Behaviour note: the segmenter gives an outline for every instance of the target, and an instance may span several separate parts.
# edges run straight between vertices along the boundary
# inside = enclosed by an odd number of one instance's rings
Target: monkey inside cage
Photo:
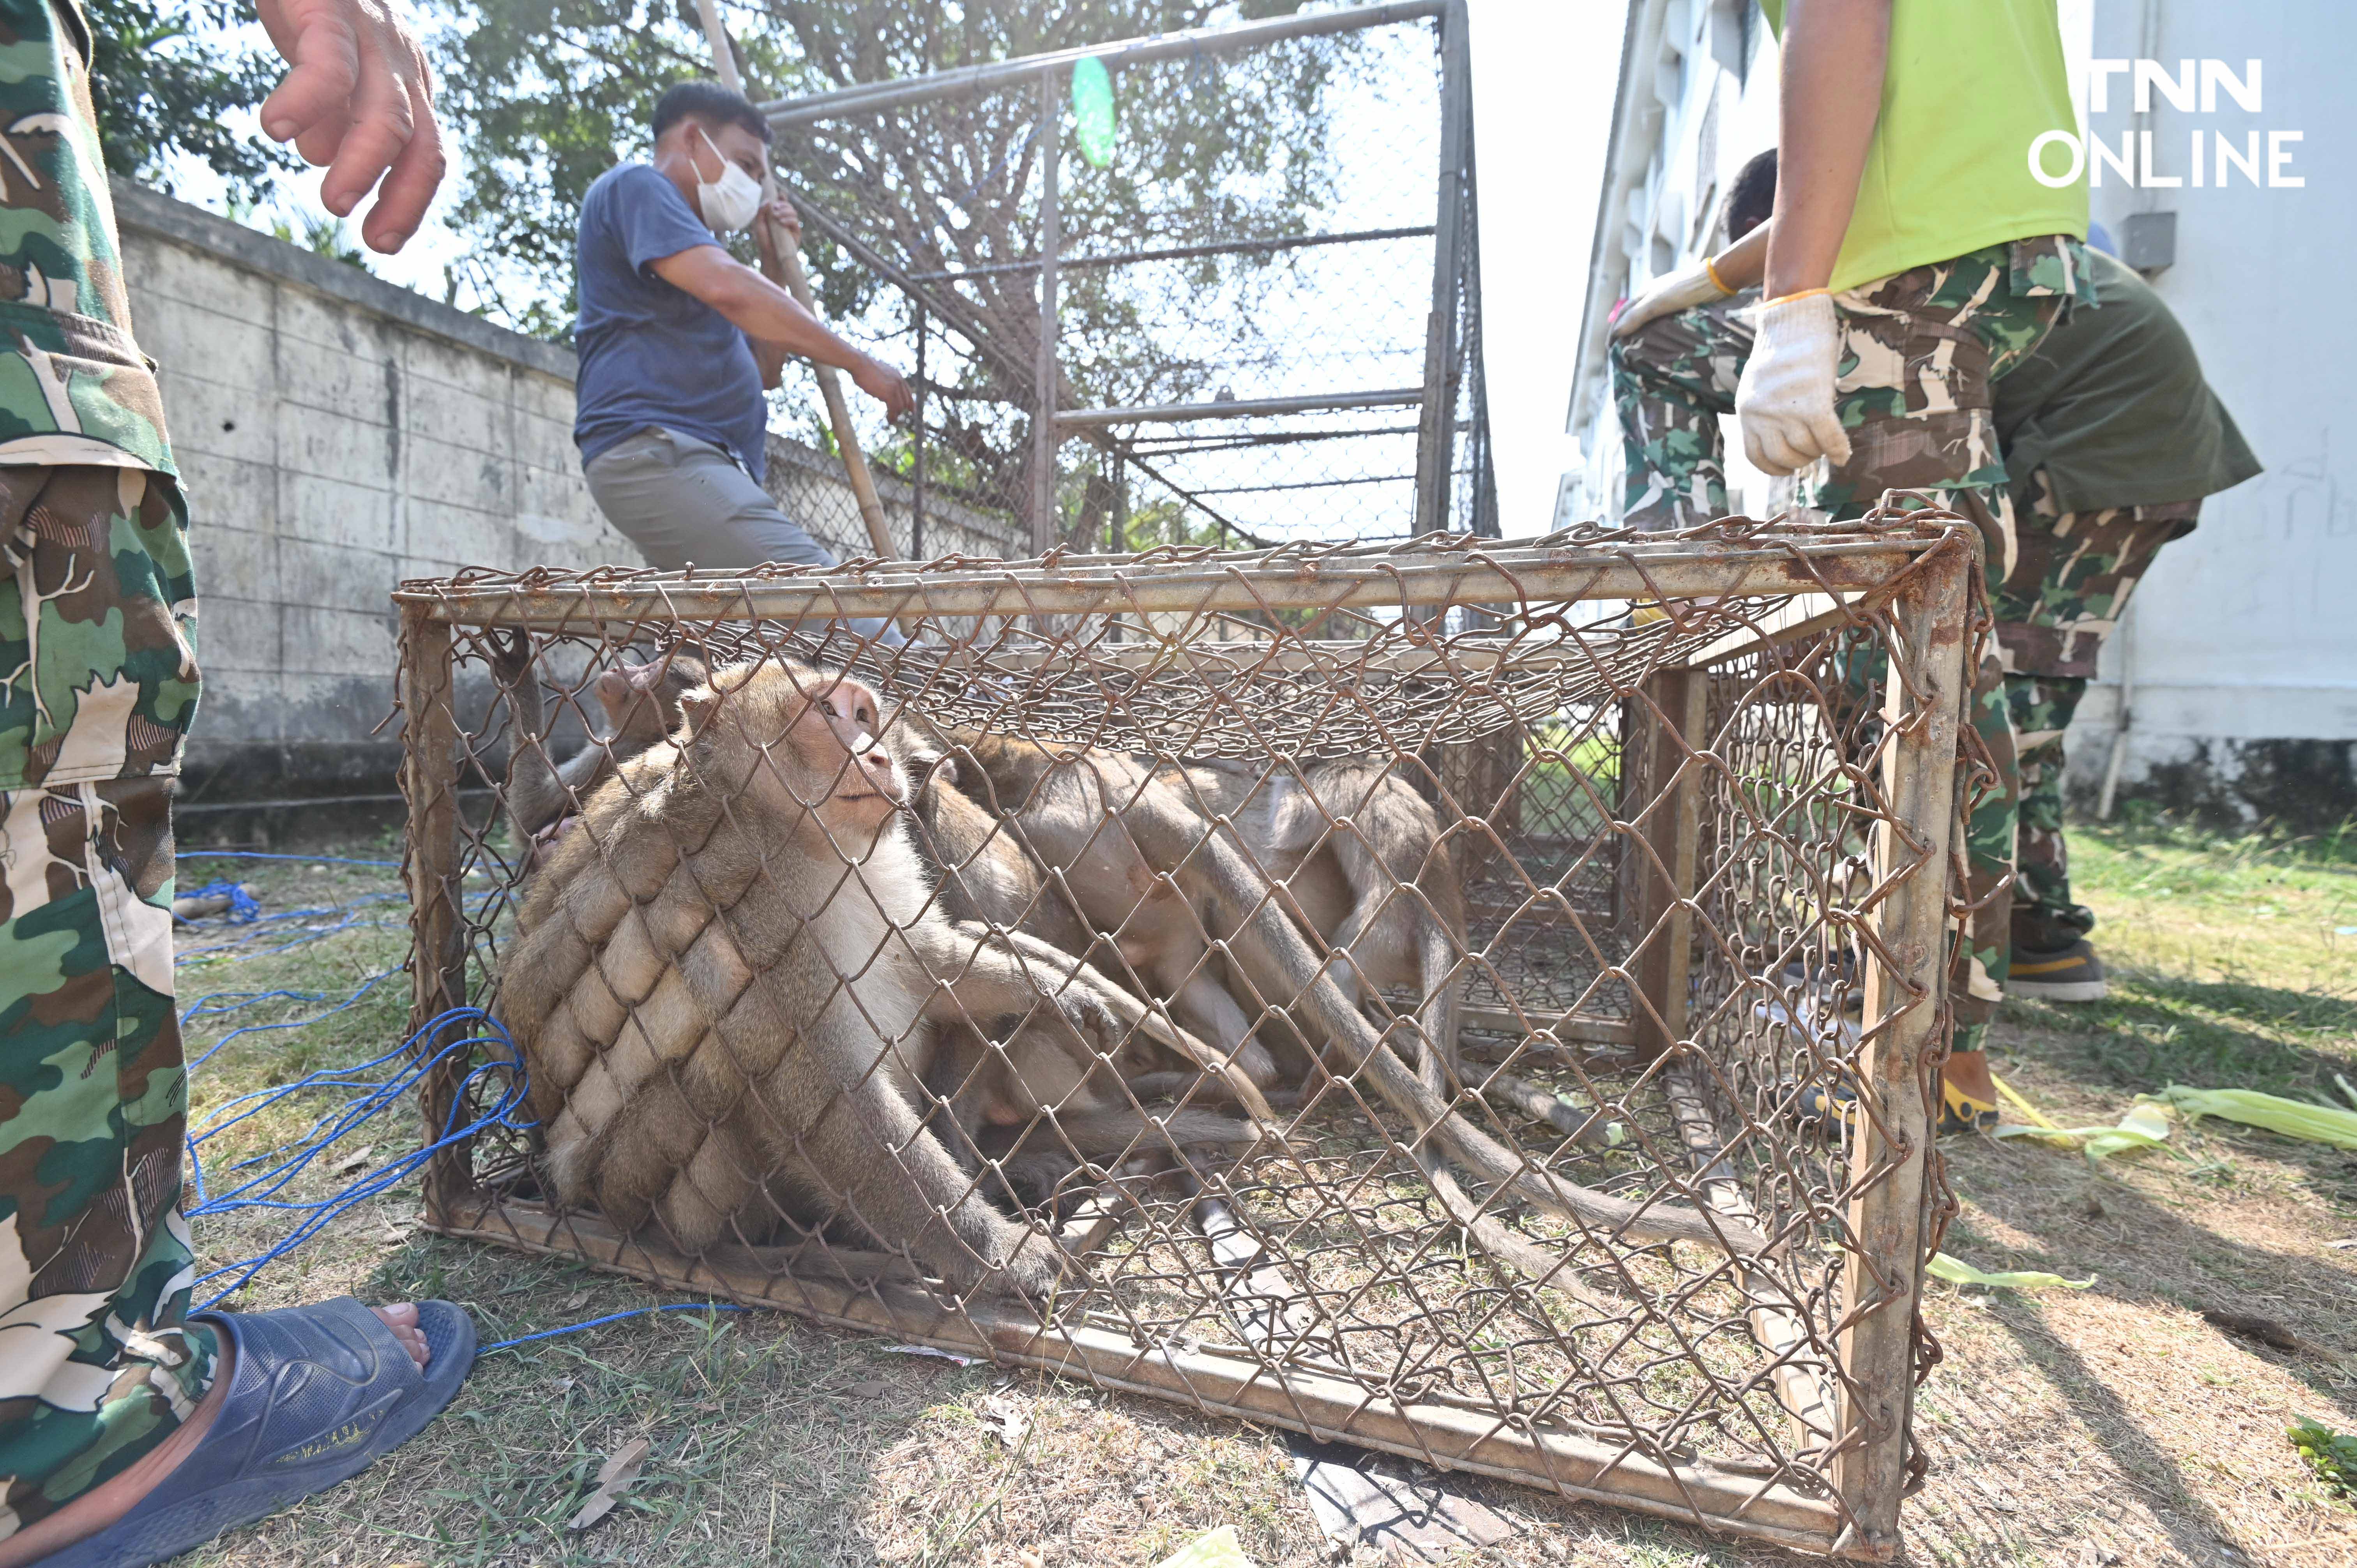
[[[436,1068],[423,1107],[438,1150],[425,1198],[431,1228],[598,1268],[1822,1552],[1887,1559],[1920,1461],[1908,1428],[1913,1386],[1934,1355],[1916,1306],[1947,1198],[1931,1134],[1946,1022],[1943,951],[1976,547],[1960,519],[1917,511],[1816,528],[1727,521],[1680,534],[1571,531],[1523,542],[1429,536],[1407,543],[710,574],[470,574],[400,589],[416,1029],[506,1041]],[[528,1115],[478,1121],[522,1076]]]

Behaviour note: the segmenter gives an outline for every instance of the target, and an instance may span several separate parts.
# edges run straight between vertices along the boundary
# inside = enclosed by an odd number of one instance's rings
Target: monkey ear
[[[920,792],[936,781],[946,787],[954,787],[959,777],[955,758],[944,753],[917,752],[909,757],[908,765],[911,779],[911,795]]]
[[[679,702],[691,735],[701,733],[706,720],[719,703],[719,694],[710,685],[700,685],[682,694]]]

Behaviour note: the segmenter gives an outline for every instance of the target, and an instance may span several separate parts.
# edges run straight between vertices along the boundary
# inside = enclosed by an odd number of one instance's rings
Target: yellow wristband
[[[1825,287],[1816,287],[1797,291],[1762,302],[1761,309],[1816,296],[1831,295],[1830,289]]]
[[[1713,285],[1718,288],[1723,295],[1731,295],[1738,291],[1726,283],[1717,272],[1713,258],[1705,258],[1703,264],[1706,274]]]

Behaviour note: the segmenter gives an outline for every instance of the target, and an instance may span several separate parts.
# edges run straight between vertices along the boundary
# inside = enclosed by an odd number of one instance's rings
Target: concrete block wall
[[[576,359],[569,349],[513,333],[364,273],[148,190],[118,185],[117,209],[137,340],[158,366],[169,430],[189,497],[205,687],[184,781],[183,820],[199,829],[207,811],[232,809],[250,826],[255,801],[389,803],[401,748],[397,732],[371,735],[392,708],[396,624],[388,595],[403,578],[447,575],[467,566],[578,568],[643,562],[590,500],[571,439]],[[831,458],[771,435],[771,489],[842,555],[870,553],[851,497]],[[1004,554],[1015,535],[999,521],[934,503],[927,507],[926,553]],[[912,497],[888,477],[881,482],[895,533],[906,547]]]

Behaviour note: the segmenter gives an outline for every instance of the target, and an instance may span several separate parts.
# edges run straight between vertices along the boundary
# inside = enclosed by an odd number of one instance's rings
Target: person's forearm
[[[1733,293],[1759,285],[1763,278],[1773,220],[1760,223],[1743,238],[1710,260],[1710,267],[1716,283]]]
[[[783,365],[789,355],[783,347],[759,339],[751,339],[751,345],[764,388],[773,390],[781,384]]]
[[[1783,34],[1780,90],[1780,143],[1776,203],[1766,248],[1763,291],[1771,299],[1826,285],[1850,221],[1882,96],[1888,57],[1891,0],[1792,0]]]
[[[757,354],[768,350],[782,360],[791,356],[848,371],[865,363],[867,356],[835,335],[785,291],[749,268],[740,267],[705,300],[746,333],[755,342]]]

